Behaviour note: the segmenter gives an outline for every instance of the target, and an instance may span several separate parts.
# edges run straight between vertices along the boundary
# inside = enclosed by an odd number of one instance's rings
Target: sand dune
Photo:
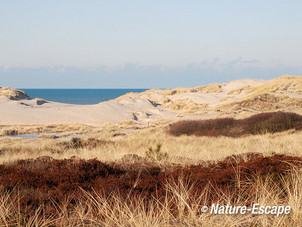
[[[269,81],[246,79],[233,81],[223,84],[213,84],[192,88],[158,89],[153,89],[140,93],[130,93],[116,99],[94,105],[75,105],[46,101],[42,99],[31,99],[25,92],[10,88],[0,88],[0,124],[4,125],[17,124],[36,124],[55,123],[76,122],[96,126],[100,125],[107,122],[112,123],[131,120],[141,124],[146,124],[148,118],[152,121],[160,119],[165,119],[174,120],[182,118],[186,119],[195,118],[224,117],[222,116],[243,117],[257,112],[281,110],[301,113],[302,101],[302,76],[284,76]]]
[[[105,102],[94,105],[75,105],[52,102],[46,102],[42,104],[37,104],[37,100],[10,100],[6,97],[0,97],[0,113],[1,117],[0,124],[39,124],[52,123],[75,122],[92,125],[99,125],[105,122],[115,122],[129,120],[138,120],[137,112],[142,111],[151,115],[156,115],[156,117],[167,115],[167,111],[162,111],[156,107],[147,99],[135,99],[127,98],[120,101],[113,101]]]

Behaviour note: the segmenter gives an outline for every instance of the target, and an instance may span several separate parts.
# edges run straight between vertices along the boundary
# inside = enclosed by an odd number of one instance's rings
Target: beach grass
[[[238,179],[234,184],[237,189],[246,189],[242,190],[225,191],[215,190],[210,186],[205,187],[198,190],[199,194],[196,194],[196,189],[198,185],[191,182],[186,178],[180,178],[166,182],[167,193],[162,201],[155,197],[147,199],[143,196],[123,196],[118,193],[107,193],[107,195],[93,191],[87,191],[79,188],[80,193],[75,196],[71,194],[59,200],[51,199],[39,202],[37,206],[33,208],[31,202],[26,206],[21,205],[25,197],[31,194],[38,193],[34,191],[13,189],[9,191],[1,189],[0,202],[0,222],[2,226],[300,226],[302,215],[301,209],[302,201],[302,189],[301,185],[302,177],[302,173],[300,169],[292,168],[284,175],[277,178],[279,184],[276,184],[276,179],[272,175],[260,176],[247,180]],[[271,215],[254,215],[250,214],[242,215],[217,215],[208,213],[201,213],[201,207],[206,204],[207,206],[213,197],[219,198],[215,201],[215,204],[229,204],[233,206],[249,206],[256,203],[262,205],[279,206],[284,205],[291,206],[292,209],[289,215],[284,214],[279,216]],[[30,210],[30,215],[25,212]]]

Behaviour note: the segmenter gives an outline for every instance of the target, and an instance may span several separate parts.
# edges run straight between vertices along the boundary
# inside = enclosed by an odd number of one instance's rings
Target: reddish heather
[[[283,175],[294,166],[301,166],[302,158],[282,155],[276,155],[269,157],[265,157],[255,154],[249,154],[244,156],[251,159],[245,162],[241,156],[232,156],[222,161],[215,164],[208,163],[205,165],[193,165],[185,167],[161,168],[154,165],[143,169],[135,164],[123,165],[112,163],[106,164],[94,159],[85,161],[76,159],[54,160],[47,158],[25,160],[21,160],[9,165],[0,165],[0,185],[7,190],[12,190],[18,188],[24,195],[20,204],[28,209],[35,209],[42,202],[49,202],[51,198],[57,201],[62,201],[65,197],[71,195],[76,196],[81,194],[80,188],[89,191],[94,190],[102,195],[107,196],[114,192],[118,193],[125,198],[128,196],[144,196],[146,200],[156,197],[162,200],[169,192],[165,185],[168,182],[174,181],[181,177],[186,180],[189,185],[194,183],[195,187],[194,191],[196,196],[200,195],[206,186],[211,185],[210,191],[235,192],[239,190],[243,190],[248,192],[248,188],[242,187],[237,187],[237,180],[239,176],[241,180],[251,179],[256,176],[265,176],[269,174],[273,175],[273,179],[276,179],[276,183],[280,183],[279,175]],[[209,203],[217,199],[217,193],[210,196]]]
[[[208,136],[223,136],[238,137],[243,135],[256,134],[260,134],[268,132],[272,133],[285,131],[291,129],[302,130],[302,116],[294,113],[280,112],[274,112],[257,114],[246,119],[236,120],[232,118],[211,119],[205,120],[190,120],[180,121],[175,123],[171,125],[168,132],[172,135],[178,136],[183,134],[187,135]]]

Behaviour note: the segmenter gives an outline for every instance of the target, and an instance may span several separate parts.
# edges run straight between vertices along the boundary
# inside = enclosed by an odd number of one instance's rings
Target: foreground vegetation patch
[[[280,132],[292,129],[298,130],[302,130],[302,116],[294,113],[286,112],[282,112],[274,112],[257,114],[248,118],[244,119],[236,120],[232,118],[211,119],[207,120],[190,120],[180,121],[170,125],[169,133],[176,136],[183,135],[212,136],[222,136],[239,137],[243,135],[251,135],[269,133],[273,133]]]
[[[224,193],[231,192],[234,194],[244,191],[248,198],[249,194],[249,187],[238,187],[238,178],[244,181],[259,176],[263,176],[272,175],[276,180],[276,184],[280,183],[278,179],[294,166],[300,167],[302,158],[280,155],[276,155],[269,157],[264,157],[258,154],[244,155],[250,159],[245,162],[241,156],[232,156],[222,161],[215,164],[192,165],[187,167],[161,168],[157,166],[146,166],[142,169],[140,165],[130,164],[127,166],[114,163],[106,164],[95,159],[91,160],[68,159],[62,160],[56,160],[46,157],[37,159],[19,160],[12,164],[0,165],[0,184],[2,188],[7,191],[14,191],[17,189],[23,195],[20,204],[24,211],[32,212],[39,207],[41,203],[49,204],[51,214],[51,208],[53,201],[59,202],[64,200],[67,196],[79,196],[84,190],[87,192],[96,192],[100,195],[107,196],[118,193],[121,198],[143,197],[147,202],[153,198],[160,200],[164,200],[169,193],[169,189],[166,186],[168,182],[175,182],[180,178],[185,179],[188,185],[195,185],[194,193],[197,197],[201,195],[206,187],[210,187],[210,192],[217,192],[209,197],[208,204],[218,199],[217,194],[218,191]]]

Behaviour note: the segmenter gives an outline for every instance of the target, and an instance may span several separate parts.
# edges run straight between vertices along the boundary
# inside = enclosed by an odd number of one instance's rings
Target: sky
[[[0,0],[0,86],[7,86],[19,88],[158,88],[191,87],[214,83],[227,82],[231,80],[248,78],[263,79],[270,79],[284,75],[302,75],[302,1],[298,0],[155,0],[45,0]]]

